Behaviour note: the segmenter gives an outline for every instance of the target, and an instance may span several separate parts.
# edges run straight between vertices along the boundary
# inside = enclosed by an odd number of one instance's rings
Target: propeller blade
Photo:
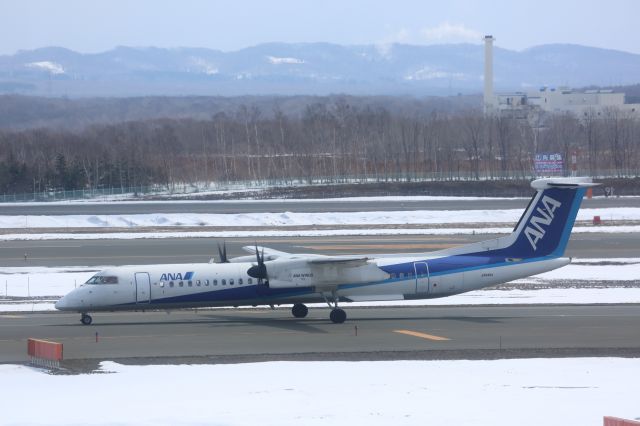
[[[261,259],[260,253],[258,249],[257,242],[255,245],[255,249],[257,261],[258,265],[259,265],[263,264],[264,258],[263,256]]]
[[[263,280],[268,280],[268,277],[266,265],[264,263],[264,247],[261,253],[258,249],[257,242],[255,246],[257,265],[253,265],[247,270],[247,274],[252,277],[257,279],[259,284],[263,284]]]
[[[228,256],[227,258],[226,242],[223,242],[223,246],[221,247],[219,243],[217,244],[218,246],[218,250],[220,259],[219,263],[229,263]]]

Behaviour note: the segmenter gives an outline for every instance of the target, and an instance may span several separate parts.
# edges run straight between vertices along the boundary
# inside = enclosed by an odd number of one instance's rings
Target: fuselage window
[[[172,281],[169,282],[169,287],[174,287],[174,282]]]
[[[229,279],[229,285],[234,285],[234,279]]]
[[[164,287],[165,285],[164,281],[160,281],[159,283],[160,287]]]
[[[226,285],[226,280],[224,279],[221,280],[221,285],[224,285],[222,286]]]
[[[243,279],[241,278],[238,279],[238,284],[241,285],[243,285]]]
[[[196,280],[196,284],[197,286],[201,286],[201,280]]]
[[[205,281],[205,286],[209,286],[209,281],[207,278]]]
[[[179,283],[179,287],[183,287],[184,284],[183,281],[180,281]]]
[[[253,283],[252,278],[248,278],[247,283],[250,285]]]
[[[218,285],[218,280],[216,279],[213,280],[213,285],[216,286]]]
[[[193,283],[192,281],[188,281],[188,286],[191,287],[192,287]]]

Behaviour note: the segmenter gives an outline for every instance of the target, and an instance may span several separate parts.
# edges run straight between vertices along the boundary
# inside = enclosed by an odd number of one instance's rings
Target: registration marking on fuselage
[[[449,341],[450,339],[445,337],[433,335],[425,333],[409,330],[394,330],[395,333],[398,333],[412,336],[435,341]]]

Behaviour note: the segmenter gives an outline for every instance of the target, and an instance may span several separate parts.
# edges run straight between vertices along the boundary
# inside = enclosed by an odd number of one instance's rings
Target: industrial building
[[[579,117],[603,117],[608,110],[616,110],[640,118],[640,104],[625,104],[625,94],[606,90],[595,90],[577,91],[564,87],[557,88],[543,87],[536,91],[520,92],[522,91],[494,93],[493,72],[493,43],[495,39],[492,35],[485,35],[484,40],[485,57],[484,62],[484,110],[486,114],[498,113],[512,116],[516,118],[526,118],[543,113],[572,113]]]

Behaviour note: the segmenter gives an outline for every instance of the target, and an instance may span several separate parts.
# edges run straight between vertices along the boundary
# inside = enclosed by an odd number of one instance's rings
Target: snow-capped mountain
[[[325,43],[288,44],[282,43],[268,43],[231,52],[200,48],[176,48],[172,49],[121,47],[97,54],[83,54],[59,47],[42,48],[0,57],[0,93],[16,93],[40,95],[97,96],[166,95],[321,94],[337,93],[360,94],[418,95],[439,94],[476,93],[482,90],[483,46],[468,44],[420,46],[394,44],[383,46],[372,45],[344,46]],[[640,55],[617,51],[574,45],[543,45],[520,51],[495,48],[495,85],[498,90],[521,90],[544,86],[632,85],[640,81]]]

